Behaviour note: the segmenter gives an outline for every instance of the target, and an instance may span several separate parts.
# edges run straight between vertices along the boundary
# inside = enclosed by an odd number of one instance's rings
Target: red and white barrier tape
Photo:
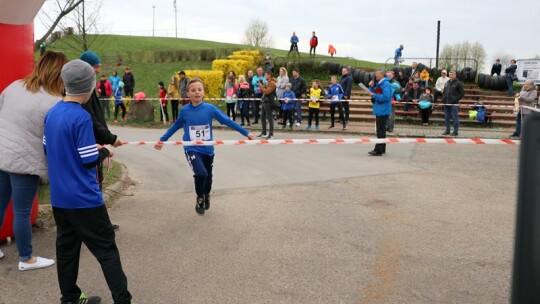
[[[521,106],[522,108],[530,110],[536,112],[540,112],[540,108],[536,108],[527,106]]]
[[[132,145],[136,146],[153,145],[160,143],[173,146],[240,146],[247,145],[251,146],[264,145],[316,145],[339,144],[366,144],[373,143],[404,144],[471,144],[494,145],[520,145],[520,140],[499,139],[461,138],[387,138],[383,139],[373,138],[347,138],[345,139],[276,139],[268,140],[264,139],[252,140],[227,140],[205,141],[171,141],[163,142],[153,141],[123,142],[124,145]]]

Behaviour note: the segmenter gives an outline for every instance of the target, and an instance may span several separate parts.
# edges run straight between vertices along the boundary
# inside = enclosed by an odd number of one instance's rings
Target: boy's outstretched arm
[[[161,150],[161,149],[163,145],[163,143],[161,143],[166,141],[180,129],[183,128],[183,119],[178,118],[174,123],[173,123],[165,133],[153,147],[157,150]]]

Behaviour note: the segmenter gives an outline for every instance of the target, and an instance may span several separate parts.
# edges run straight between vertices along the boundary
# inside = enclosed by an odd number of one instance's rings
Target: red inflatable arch
[[[33,21],[37,13],[42,6],[45,0],[25,0],[24,3],[17,1],[0,1],[0,92],[2,92],[10,83],[27,75],[33,70],[34,64],[34,30]],[[10,204],[6,213],[2,227],[0,227],[0,241],[9,237],[13,238],[13,212]],[[31,221],[33,225],[37,219],[38,209],[36,195],[31,215]]]

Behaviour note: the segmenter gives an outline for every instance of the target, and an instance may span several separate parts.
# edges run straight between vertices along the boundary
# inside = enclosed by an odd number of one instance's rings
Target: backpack
[[[476,120],[480,122],[485,122],[486,120],[486,110],[484,106],[480,106],[477,111],[477,115]]]

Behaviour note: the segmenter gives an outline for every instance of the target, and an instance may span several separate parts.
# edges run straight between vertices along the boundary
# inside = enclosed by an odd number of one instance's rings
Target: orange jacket
[[[335,48],[334,46],[330,44],[328,48],[328,53],[331,54],[335,54],[337,53]]]

